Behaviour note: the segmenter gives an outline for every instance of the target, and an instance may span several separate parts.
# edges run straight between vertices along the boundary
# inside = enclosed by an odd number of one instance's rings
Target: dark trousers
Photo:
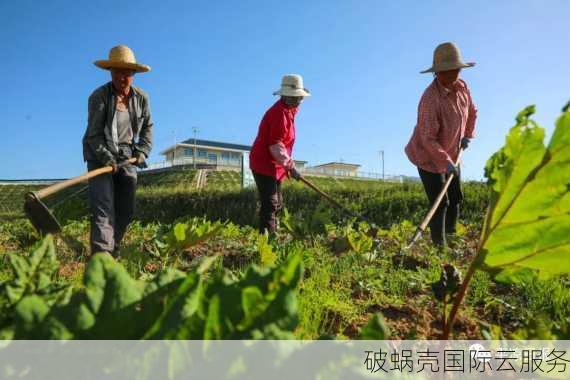
[[[283,206],[283,200],[281,190],[281,182],[276,180],[274,177],[253,172],[254,177],[258,191],[261,205],[259,213],[259,231],[263,234],[266,230],[271,234],[277,230],[277,215],[281,210]]]
[[[463,198],[460,182],[460,175],[453,178],[447,191],[438,208],[432,218],[429,225],[432,240],[435,245],[446,245],[446,234],[454,234],[456,231],[456,225],[459,214],[459,205]],[[434,203],[437,197],[441,191],[448,177],[446,174],[434,173],[418,168],[418,171],[431,207]]]
[[[133,217],[135,208],[135,196],[137,180],[136,168],[132,165],[128,165],[121,168],[114,174],[105,174],[89,179],[89,200],[91,211],[91,231],[90,238],[91,254],[104,251],[113,254],[118,247]],[[102,166],[88,160],[88,171],[94,170]]]

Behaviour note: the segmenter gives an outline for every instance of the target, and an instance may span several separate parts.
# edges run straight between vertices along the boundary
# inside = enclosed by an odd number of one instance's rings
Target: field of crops
[[[209,172],[205,189],[196,190],[194,171],[168,171],[141,175],[137,201],[137,221],[130,227],[117,261],[105,254],[88,255],[89,230],[84,193],[70,194],[53,207],[64,228],[60,235],[41,238],[25,219],[9,218],[0,222],[0,335],[4,338],[146,339],[345,338],[475,338],[569,338],[570,314],[570,201],[570,156],[570,113],[560,120],[549,146],[543,146],[541,129],[531,122],[532,108],[520,114],[504,148],[489,160],[486,170],[491,184],[465,183],[460,229],[447,250],[434,249],[425,235],[412,249],[403,249],[428,207],[420,184],[390,184],[314,178],[314,182],[352,209],[372,219],[379,228],[351,220],[299,183],[290,182],[283,188],[287,210],[281,215],[280,230],[275,239],[256,233],[256,196],[253,190],[239,191],[239,178],[235,172]]]

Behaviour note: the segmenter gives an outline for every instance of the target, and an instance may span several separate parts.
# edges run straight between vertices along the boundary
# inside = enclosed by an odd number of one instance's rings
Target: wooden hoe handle
[[[349,215],[373,225],[368,219],[357,213],[352,211],[321,190],[315,185],[305,178],[301,176],[300,180],[309,187],[315,191],[334,205],[342,210]]]
[[[89,171],[79,176],[60,182],[42,189],[34,193],[39,199],[44,198],[57,192],[74,185],[88,180],[89,179],[106,173],[110,173],[114,170],[112,166],[105,166],[92,171]],[[135,163],[137,160],[135,157],[118,164],[118,168],[126,165]]]
[[[407,247],[411,247],[421,234],[427,227],[432,218],[446,193],[449,186],[455,176],[454,173],[450,174],[438,196],[430,209],[421,223],[418,227],[414,235],[410,241]],[[457,159],[455,163],[456,167],[459,163],[463,152],[463,149],[460,149]]]

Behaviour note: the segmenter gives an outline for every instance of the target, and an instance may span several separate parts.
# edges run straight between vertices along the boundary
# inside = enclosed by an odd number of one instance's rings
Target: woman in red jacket
[[[295,116],[304,97],[310,96],[309,91],[303,87],[303,80],[300,75],[292,74],[283,76],[281,89],[273,93],[281,98],[264,114],[259,127],[258,133],[249,156],[250,168],[253,173],[260,197],[261,205],[259,216],[259,229],[263,234],[266,230],[271,234],[276,231],[277,223],[277,214],[283,207],[281,191],[281,182],[287,175],[299,180],[302,176],[296,169],[292,157],[292,152],[295,139]]]
[[[446,236],[455,234],[460,202],[462,198],[460,183],[460,172],[457,160],[460,148],[466,149],[474,135],[477,110],[466,83],[458,77],[461,69],[471,67],[476,64],[463,62],[460,51],[455,44],[447,42],[439,45],[434,51],[433,66],[421,73],[434,73],[435,78],[424,92],[419,104],[417,124],[405,151],[411,162],[416,165],[429,201],[433,204],[449,175],[453,173],[454,177],[441,204],[434,215],[430,223],[431,238],[435,245],[446,246]]]

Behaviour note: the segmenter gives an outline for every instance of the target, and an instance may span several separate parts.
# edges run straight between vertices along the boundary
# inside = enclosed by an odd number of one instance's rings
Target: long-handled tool
[[[446,193],[449,186],[455,175],[452,172],[447,179],[441,191],[430,209],[421,223],[416,230],[413,236],[409,242],[405,249],[410,249],[413,245],[418,239],[425,230],[427,226],[431,220]],[[460,159],[464,149],[460,149],[455,165],[459,165]]]
[[[299,180],[319,194],[326,199],[331,203],[337,207],[342,210],[347,214],[360,220],[368,223],[372,228],[376,228],[376,225],[367,218],[360,214],[353,211],[349,209],[321,190],[315,185],[305,178],[301,176]]]
[[[61,231],[61,226],[49,209],[41,200],[46,197],[74,185],[88,180],[92,178],[106,173],[110,173],[114,170],[112,166],[107,166],[85,173],[82,175],[52,185],[35,192],[30,192],[25,195],[24,211],[26,215],[38,232],[44,234],[53,233],[57,233]],[[118,164],[118,167],[122,167],[128,164],[132,164],[136,162],[136,158],[132,158]]]

